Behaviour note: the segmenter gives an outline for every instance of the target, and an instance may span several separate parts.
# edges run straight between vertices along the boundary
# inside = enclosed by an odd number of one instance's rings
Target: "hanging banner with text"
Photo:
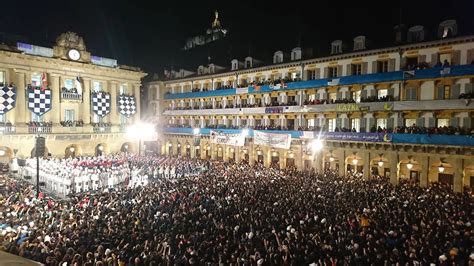
[[[236,88],[236,94],[248,94],[249,90],[249,88],[247,87],[243,87],[241,88]]]
[[[282,134],[268,133],[260,131],[254,131],[254,143],[258,145],[261,145],[268,146],[276,148],[289,149],[291,144],[291,134]]]
[[[381,133],[362,133],[342,132],[326,132],[322,134],[321,138],[327,139],[330,140],[351,141],[374,142],[391,142],[391,134]]]
[[[245,142],[245,136],[244,136],[240,134],[227,134],[212,130],[210,132],[210,137],[211,143],[217,144],[221,144],[237,146],[244,146]]]

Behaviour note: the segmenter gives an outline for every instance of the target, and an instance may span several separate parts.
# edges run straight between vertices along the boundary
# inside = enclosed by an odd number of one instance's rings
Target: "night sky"
[[[184,45],[187,37],[203,34],[210,26],[214,16],[214,9],[219,10],[222,26],[230,31],[225,48],[229,58],[236,57],[242,60],[248,54],[268,62],[275,50],[280,49],[287,51],[299,45],[314,48],[314,55],[327,55],[331,40],[341,39],[349,43],[356,35],[366,35],[371,42],[371,47],[388,46],[394,37],[393,27],[400,22],[408,26],[423,24],[428,31],[428,37],[434,36],[437,29],[436,25],[444,19],[457,19],[461,34],[472,34],[474,30],[474,0],[448,1],[377,1],[384,3],[375,5],[362,1],[289,1],[223,1],[160,1],[90,0],[36,1],[23,0],[23,1],[2,1],[0,21],[0,31],[5,36],[15,36],[32,44],[52,47],[57,36],[61,33],[69,30],[74,31],[83,37],[88,50],[95,55],[117,59],[119,63],[140,67],[149,73],[163,73],[163,68],[191,67],[185,64],[186,54],[180,50]],[[230,65],[226,58],[226,68]]]

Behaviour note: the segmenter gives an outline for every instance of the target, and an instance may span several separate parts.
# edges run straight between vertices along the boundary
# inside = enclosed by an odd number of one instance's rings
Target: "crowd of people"
[[[0,175],[0,245],[3,250],[50,265],[161,265],[472,265],[474,258],[472,237],[473,201],[468,193],[455,193],[443,185],[435,184],[424,188],[405,183],[395,186],[381,178],[364,180],[357,176],[339,177],[335,172],[327,171],[323,174],[266,168],[261,165],[237,164],[213,161],[208,163],[208,170],[192,175],[172,179],[160,178],[141,188],[123,187],[97,194],[82,193],[62,202],[42,196],[36,197],[31,185]],[[199,162],[185,159],[169,160],[170,166]],[[144,164],[152,166],[155,162],[151,159]]]
[[[79,193],[91,191],[101,191],[105,189],[111,189],[121,184],[131,187],[142,186],[148,184],[150,178],[178,178],[190,174],[202,169],[200,165],[180,162],[175,158],[148,156],[137,156],[125,153],[102,156],[96,156],[69,158],[40,158],[40,180],[46,188],[59,196],[66,196],[75,193]],[[29,177],[36,175],[37,162],[36,158],[26,159],[26,166],[21,168],[21,175]]]

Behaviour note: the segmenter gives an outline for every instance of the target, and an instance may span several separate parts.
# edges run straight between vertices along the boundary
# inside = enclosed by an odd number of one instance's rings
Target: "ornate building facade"
[[[446,27],[453,27],[453,23],[442,22],[439,37],[427,42],[419,31],[421,26],[411,27],[408,33],[410,42],[382,49],[367,49],[364,36],[355,37],[352,51],[345,51],[341,40],[331,43],[331,54],[325,57],[302,59],[296,48],[292,50],[291,57],[286,59],[281,51],[276,52],[271,65],[246,68],[232,64],[228,70],[209,74],[196,74],[170,80],[147,83],[150,114],[154,114],[163,129],[158,144],[164,154],[225,160],[246,161],[251,164],[260,162],[268,166],[273,165],[282,168],[294,166],[300,169],[315,168],[318,172],[326,168],[337,169],[342,176],[349,171],[356,171],[368,178],[374,175],[387,176],[394,184],[405,178],[425,187],[430,182],[447,182],[457,191],[474,186],[474,156],[473,116],[474,106],[471,100],[474,92],[474,36],[445,35]],[[237,144],[238,133],[245,135],[245,145]],[[323,148],[319,149],[317,139],[322,140]]]
[[[116,60],[95,56],[88,52],[82,38],[75,33],[67,32],[58,37],[55,45],[52,49],[18,42],[16,47],[3,45],[0,51],[0,82],[1,86],[0,109],[0,161],[8,161],[12,156],[27,157],[34,155],[35,137],[39,135],[46,137],[46,155],[61,156],[73,156],[101,154],[136,148],[135,141],[128,140],[124,134],[126,126],[140,119],[140,94],[141,78],[146,75],[140,69],[117,64]]]

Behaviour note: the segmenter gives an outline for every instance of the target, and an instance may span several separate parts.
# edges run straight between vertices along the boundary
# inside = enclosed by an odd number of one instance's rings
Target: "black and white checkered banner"
[[[14,86],[5,86],[2,88],[0,88],[0,114],[4,114],[6,113],[15,107],[16,97],[16,87]]]
[[[110,111],[111,103],[111,99],[110,94],[101,92],[99,93],[93,93],[92,98],[92,104],[93,112],[97,114],[98,116],[103,117],[109,113]]]
[[[133,96],[120,95],[118,99],[118,102],[119,112],[123,115],[127,117],[129,117],[135,114],[136,112],[136,106],[135,97]]]
[[[28,106],[29,110],[39,116],[41,116],[51,110],[52,106],[52,93],[50,89],[45,89],[29,87],[28,89],[27,87],[28,97]]]

